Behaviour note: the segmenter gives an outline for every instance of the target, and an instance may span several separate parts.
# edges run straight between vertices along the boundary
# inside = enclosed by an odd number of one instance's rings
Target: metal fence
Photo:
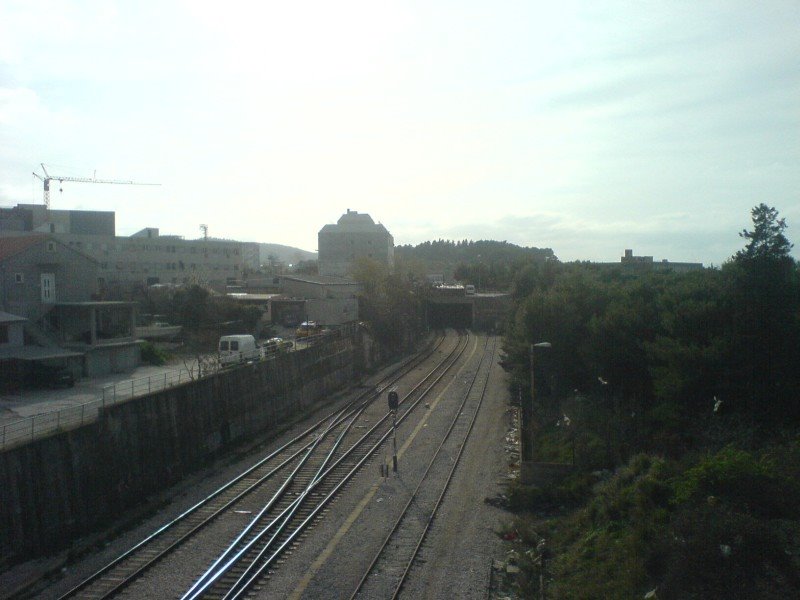
[[[0,450],[25,443],[34,439],[60,431],[76,428],[96,420],[100,409],[137,396],[142,396],[199,378],[197,369],[190,368],[170,371],[155,375],[127,380],[104,386],[99,397],[84,403],[49,412],[38,414],[4,425],[0,429]],[[201,368],[203,376],[216,372],[211,369],[204,373]]]
[[[145,395],[184,383],[198,378],[198,374],[193,370],[181,369],[151,376],[127,380],[104,386],[102,392],[102,400],[107,404],[113,404],[122,400]]]
[[[25,443],[32,440],[49,434],[68,429],[76,428],[84,424],[96,420],[99,410],[104,404],[103,399],[97,399],[82,404],[32,416],[27,418],[4,425],[0,434],[0,450]]]
[[[236,365],[223,365],[217,354],[197,356],[197,364],[187,368],[178,369],[150,376],[127,380],[104,386],[99,397],[85,403],[31,416],[2,426],[0,430],[0,450],[23,444],[38,438],[60,431],[76,428],[96,420],[100,409],[135,397],[142,396],[214,374],[226,367],[230,368]],[[312,346],[316,346],[351,336],[355,326],[322,335],[307,338],[295,345],[295,349],[299,351]],[[269,360],[286,350],[277,348],[262,351],[256,360]]]

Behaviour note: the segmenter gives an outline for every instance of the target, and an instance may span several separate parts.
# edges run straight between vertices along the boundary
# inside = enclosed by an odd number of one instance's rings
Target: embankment
[[[349,337],[207,377],[102,409],[97,422],[0,453],[0,557],[43,555],[68,545],[71,540],[109,524],[147,496],[181,479],[228,447],[275,428],[353,381],[360,364],[364,364],[364,348]]]

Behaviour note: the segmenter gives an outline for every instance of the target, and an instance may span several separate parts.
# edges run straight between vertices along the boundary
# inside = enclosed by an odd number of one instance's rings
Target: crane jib
[[[50,181],[57,180],[61,183],[65,182],[90,183],[115,184],[132,185],[139,185],[158,186],[162,184],[158,183],[148,183],[125,180],[113,180],[97,179],[96,177],[88,178],[65,176],[51,176],[47,171],[44,164],[40,163],[45,176],[42,176],[35,172],[32,174],[43,182],[44,199],[44,203],[47,209],[51,208],[49,195],[50,187]]]

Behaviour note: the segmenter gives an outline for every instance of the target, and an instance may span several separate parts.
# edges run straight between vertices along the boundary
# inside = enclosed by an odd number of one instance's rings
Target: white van
[[[241,334],[243,335],[234,335],[222,336],[219,341],[218,346],[219,360],[222,365],[228,365],[250,361],[259,360],[261,357],[261,348],[257,346],[254,336]]]

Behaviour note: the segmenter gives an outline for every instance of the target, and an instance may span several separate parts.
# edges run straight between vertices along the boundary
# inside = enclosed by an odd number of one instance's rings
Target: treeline
[[[180,325],[184,328],[181,337],[188,347],[203,352],[215,351],[217,338],[223,334],[246,333],[264,336],[271,332],[269,328],[261,323],[262,309],[251,305],[245,305],[228,297],[214,294],[202,286],[192,285],[184,288],[178,287],[151,288],[143,291],[135,298],[139,303],[140,313],[144,315],[158,315],[164,320],[173,325]]]
[[[553,344],[546,359],[551,370],[549,377],[560,390],[602,391],[620,398],[641,414],[666,404],[689,420],[698,413],[706,414],[718,400],[727,412],[747,413],[760,420],[773,418],[794,419],[800,417],[800,271],[789,253],[791,247],[783,232],[785,225],[775,210],[762,205],[753,209],[754,231],[741,233],[749,243],[720,268],[686,273],[656,272],[635,276],[621,270],[597,270],[586,264],[550,264],[520,272],[514,281],[519,303],[506,339],[507,363],[521,385],[528,378],[529,345],[544,340]]]
[[[515,274],[531,265],[557,260],[552,250],[548,248],[523,247],[504,241],[481,240],[477,241],[464,240],[460,241],[438,240],[421,243],[416,246],[405,245],[395,247],[395,256],[403,262],[420,264],[428,274],[438,273],[444,275],[447,280],[454,280],[475,285],[482,289],[507,290],[512,284]]]
[[[775,209],[762,204],[752,209],[753,228],[740,233],[746,245],[720,268],[684,273],[652,272],[635,276],[622,270],[598,270],[590,265],[550,263],[534,267],[515,277],[516,311],[506,330],[504,366],[510,371],[512,393],[524,401],[529,397],[531,351],[535,368],[537,433],[534,459],[575,464],[573,475],[563,483],[544,489],[517,489],[511,500],[522,511],[550,511],[561,515],[560,520],[523,520],[517,526],[533,549],[549,536],[554,561],[542,572],[542,556],[531,550],[520,585],[524,595],[539,596],[541,581],[552,579],[551,597],[642,597],[653,589],[656,598],[789,597],[799,593],[800,441],[796,428],[800,420],[800,270],[790,254],[792,246],[785,235],[786,225]],[[549,341],[550,348],[530,346]]]
[[[356,261],[353,272],[353,278],[363,286],[358,298],[359,306],[359,319],[368,326],[385,351],[400,353],[410,350],[414,342],[425,328],[425,305],[430,287],[425,276],[424,267],[418,263],[397,259],[391,267],[373,259],[363,258]]]

